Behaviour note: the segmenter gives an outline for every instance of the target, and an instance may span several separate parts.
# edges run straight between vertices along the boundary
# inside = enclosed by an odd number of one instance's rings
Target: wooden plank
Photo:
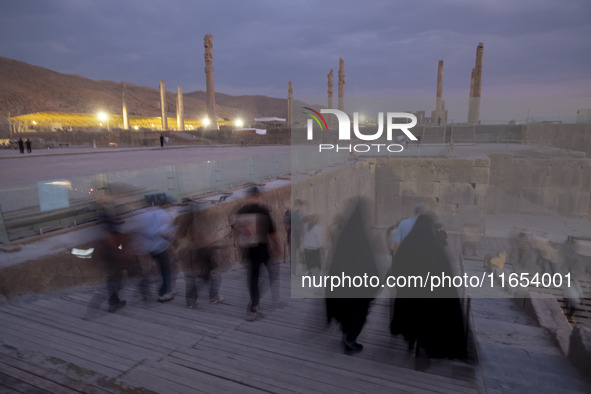
[[[123,331],[127,331],[128,335],[136,335],[140,332],[143,337],[172,349],[179,345],[198,341],[201,336],[190,333],[176,331],[165,325],[163,326],[126,317],[123,312],[124,307],[118,313],[112,314],[106,313],[99,318],[93,321],[101,326],[119,328],[119,332]],[[61,313],[80,319],[86,313],[86,306],[75,302],[66,303],[62,300],[49,299],[37,301],[44,304],[54,312]],[[168,305],[158,305],[162,307]]]
[[[151,367],[159,371],[160,376],[169,381],[173,381],[186,386],[190,389],[197,389],[210,393],[232,392],[247,393],[260,393],[261,391],[270,392],[278,392],[275,390],[269,390],[259,387],[259,383],[258,376],[247,381],[237,381],[234,377],[222,379],[218,376],[205,373],[189,366],[176,363],[171,363],[168,359],[164,359],[157,362],[147,362],[141,366]]]
[[[90,337],[84,332],[77,332],[58,325],[54,325],[49,322],[44,322],[44,325],[34,321],[16,318],[12,315],[6,314],[2,314],[5,325],[13,324],[24,333],[49,341],[56,342],[66,342],[75,345],[80,345],[91,350],[99,352],[109,351],[114,356],[125,359],[132,359],[128,350],[121,350],[123,343],[113,344],[94,338]],[[156,356],[158,353],[154,353]]]
[[[157,340],[150,340],[151,338],[147,336],[141,335],[124,328],[118,328],[93,321],[88,321],[82,320],[78,317],[72,317],[65,313],[58,313],[46,306],[42,307],[37,307],[33,305],[26,305],[26,307],[21,307],[12,313],[16,316],[43,324],[46,322],[53,324],[57,327],[62,327],[66,330],[70,330],[75,333],[81,330],[85,333],[95,338],[102,338],[110,343],[117,344],[130,344],[138,348],[138,351],[143,352],[147,350],[158,353],[171,351],[175,346],[171,345],[167,347],[163,346],[164,342]]]
[[[19,393],[44,394],[54,394],[50,391],[47,391],[33,386],[23,381],[7,375],[1,372],[0,373],[0,385],[3,386],[8,387],[9,389]]]
[[[124,375],[120,377],[122,381],[135,387],[139,387],[159,393],[177,393],[181,394],[185,393],[189,394],[196,393],[206,393],[206,391],[200,390],[198,386],[192,387],[179,383],[173,380],[162,379],[158,374],[159,370],[156,368],[140,364],[134,369],[129,371]]]
[[[198,369],[210,371],[214,368],[216,374],[235,376],[237,375],[246,378],[250,376],[256,376],[257,384],[270,384],[277,387],[271,391],[293,390],[299,392],[366,392],[374,392],[392,384],[386,383],[378,384],[366,376],[347,369],[338,370],[332,369],[328,373],[325,365],[329,359],[324,357],[324,363],[316,363],[308,365],[301,360],[287,356],[278,356],[261,349],[254,349],[228,350],[225,345],[223,349],[216,347],[207,348],[201,344],[196,348],[181,352],[175,352],[174,356]],[[397,391],[409,391],[408,387],[403,385],[394,385]],[[223,364],[215,364],[220,362],[220,357],[224,360]]]
[[[123,364],[116,360],[105,355],[94,353],[90,351],[85,351],[83,347],[75,346],[66,342],[56,342],[50,341],[30,335],[31,333],[26,330],[16,328],[11,330],[9,334],[5,334],[5,340],[9,343],[27,343],[29,349],[36,349],[36,351],[46,354],[54,355],[59,358],[67,361],[86,369],[99,372],[101,374],[111,377],[117,376],[123,371],[127,370],[132,364],[131,363]]]
[[[108,392],[98,387],[87,384],[70,378],[62,374],[46,369],[25,361],[6,355],[0,353],[0,363],[6,364],[11,366],[41,377],[44,377],[61,385],[72,389],[76,391],[92,394],[103,394]]]
[[[156,310],[152,305],[136,304],[128,304],[123,308],[119,310],[116,314],[140,321],[152,323],[159,326],[163,325],[176,332],[180,331],[194,335],[217,335],[221,327],[224,327],[231,323],[236,323],[235,317],[228,317],[226,320],[224,315],[219,313],[213,315],[209,314],[205,315],[201,314],[194,310],[189,310],[184,305],[178,305],[178,303],[169,302]],[[83,300],[79,298],[71,297],[67,299],[82,304]],[[222,304],[217,308],[225,308]],[[205,318],[215,316],[215,318],[207,319]]]
[[[258,387],[274,391],[294,391],[299,392],[303,390],[325,392],[340,391],[344,388],[337,384],[332,385],[314,381],[311,375],[305,373],[310,371],[299,364],[294,370],[278,368],[285,364],[282,359],[259,349],[255,350],[251,349],[234,351],[224,348],[215,348],[199,346],[191,349],[175,352],[171,358],[171,362],[183,365],[191,365],[193,368],[225,378],[241,381],[252,381],[255,375]],[[298,378],[300,374],[305,374],[305,382]]]
[[[0,392],[4,394],[19,393],[19,392],[14,389],[13,389],[2,384],[2,378],[0,375]]]
[[[79,392],[68,387],[63,386],[52,381],[13,367],[4,363],[0,363],[0,374],[8,376],[22,382],[26,382],[36,390],[44,391],[50,393],[61,393],[66,394],[71,393],[75,393]]]
[[[68,293],[0,307],[0,319],[6,316],[9,332],[6,339],[20,349],[35,349],[36,353],[65,360],[88,370],[96,370],[106,377],[116,377],[118,382],[160,392],[266,391],[271,392],[336,392],[385,391],[421,393],[426,392],[475,392],[474,367],[458,362],[434,360],[427,373],[414,371],[414,356],[408,353],[403,339],[392,338],[388,331],[389,300],[376,300],[360,339],[367,347],[356,356],[344,356],[340,343],[340,334],[337,326],[327,327],[324,318],[324,299],[287,299],[287,308],[271,308],[270,292],[263,297],[264,319],[252,323],[244,320],[248,295],[245,284],[246,273],[242,269],[229,272],[224,279],[222,291],[230,305],[212,305],[207,302],[207,289],[201,289],[203,301],[196,310],[186,309],[184,296],[177,296],[174,301],[164,304],[137,301],[137,287],[127,287],[121,293],[130,303],[115,314],[99,312],[93,320],[82,320],[94,299],[106,299],[105,287],[74,290]],[[280,282],[280,291],[284,296],[290,292],[289,265],[280,268],[287,273]],[[117,370],[105,370],[106,359],[117,360]],[[184,278],[178,278],[176,287],[184,290]],[[42,343],[49,338],[50,344]]]
[[[333,374],[335,369],[350,370],[354,373],[362,373],[366,376],[372,376],[385,367],[392,371],[402,367],[400,375],[407,376],[417,375],[417,379],[426,380],[425,373],[414,371],[414,357],[406,352],[399,356],[399,365],[395,363],[396,354],[390,354],[392,362],[387,364],[373,360],[375,353],[368,349],[353,357],[343,355],[339,340],[335,338],[322,344],[318,343],[311,344],[304,340],[308,347],[302,347],[300,342],[293,342],[277,340],[271,340],[266,334],[258,337],[250,335],[240,335],[240,333],[232,333],[216,339],[216,341],[222,341],[224,345],[210,345],[211,339],[207,339],[195,346],[195,348],[210,347],[227,350],[232,348],[235,354],[248,354],[265,349],[267,357],[272,359],[274,355],[291,358],[300,363],[315,362],[315,368],[329,368]],[[429,379],[435,381],[439,384],[451,383],[455,386],[473,387],[474,383],[440,376],[430,376]],[[357,357],[367,351],[367,360]]]

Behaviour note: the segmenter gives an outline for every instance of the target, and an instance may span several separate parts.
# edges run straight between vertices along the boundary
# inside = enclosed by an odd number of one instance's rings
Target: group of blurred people
[[[304,204],[300,200],[295,200],[290,225],[292,248],[292,271],[299,271],[304,275],[319,275],[356,277],[384,275],[378,268],[376,252],[379,248],[371,232],[370,205],[366,199],[351,199],[326,232],[321,225],[317,214],[304,215],[301,208]],[[392,335],[402,335],[408,344],[408,349],[416,352],[418,368],[427,368],[430,358],[452,358],[465,359],[467,355],[467,328],[461,300],[455,288],[443,286],[432,293],[418,287],[398,288],[392,303],[393,309],[389,329]],[[428,273],[444,273],[451,276],[455,270],[447,251],[447,235],[444,225],[435,221],[435,217],[426,204],[417,204],[412,216],[402,220],[387,230],[386,242],[391,258],[391,265],[385,275],[401,276],[419,276],[426,277]],[[335,288],[325,293],[327,323],[335,321],[341,326],[343,350],[347,355],[362,351],[363,347],[357,340],[366,322],[372,303],[380,289],[372,286]]]
[[[144,300],[149,299],[148,284],[141,262],[147,256],[156,263],[161,279],[157,301],[164,302],[174,300],[171,246],[184,242],[183,254],[174,253],[185,273],[185,298],[187,307],[195,308],[201,287],[209,286],[209,302],[223,304],[224,298],[219,294],[222,281],[218,262],[216,240],[211,231],[215,226],[207,209],[192,208],[189,215],[179,215],[176,220],[159,205],[147,209],[126,223],[116,213],[118,196],[103,200],[104,228],[101,247],[102,259],[107,267],[109,312],[115,312],[127,303],[118,297],[126,270],[129,277],[138,277],[140,294]],[[320,275],[379,276],[369,216],[369,205],[364,199],[352,199],[326,232],[317,213],[304,214],[305,202],[294,200],[293,209],[285,212],[284,223],[286,239],[291,251],[292,272],[298,270],[309,275]],[[432,357],[465,358],[467,354],[465,324],[460,300],[454,288],[440,288],[436,293],[424,294],[418,288],[397,289],[389,330],[394,335],[401,334],[418,356],[424,359]],[[253,187],[248,189],[245,204],[235,212],[230,223],[235,242],[247,267],[248,302],[246,320],[253,321],[261,317],[261,272],[266,269],[273,305],[280,305],[278,266],[274,263],[281,258],[277,228],[270,211],[261,201],[261,189]],[[424,275],[428,272],[452,272],[452,264],[446,252],[447,236],[442,225],[437,224],[427,205],[419,203],[412,217],[401,221],[389,231],[388,240],[392,261],[388,275]],[[337,321],[342,331],[342,345],[346,354],[358,353],[364,347],[357,340],[363,328],[378,289],[364,286],[355,288],[341,288],[325,294],[327,322]]]
[[[290,259],[283,248],[283,260],[290,262],[292,275],[366,276],[425,277],[430,274],[455,275],[457,270],[447,250],[448,240],[444,225],[438,222],[427,204],[417,204],[412,215],[388,229],[386,237],[391,263],[387,272],[380,272],[377,261],[375,240],[372,236],[368,202],[358,197],[349,201],[327,230],[323,225],[324,221],[301,200],[294,200],[292,208],[284,212],[285,238]],[[137,277],[140,294],[144,300],[149,299],[148,282],[140,261],[147,256],[155,262],[161,278],[157,301],[166,302],[174,299],[171,246],[186,242],[182,254],[174,253],[185,273],[185,298],[187,307],[195,308],[200,290],[207,285],[210,303],[224,303],[224,298],[219,294],[222,281],[217,253],[225,245],[218,245],[212,231],[216,224],[206,208],[192,208],[189,215],[180,215],[176,220],[165,210],[156,205],[133,217],[132,223],[124,223],[116,213],[117,194],[103,201],[104,231],[100,248],[107,270],[109,312],[115,312],[127,303],[118,297],[126,270],[129,277]],[[388,329],[393,336],[402,335],[410,351],[415,351],[417,369],[428,368],[430,358],[447,358],[464,359],[468,357],[468,330],[458,289],[449,284],[435,289],[424,289],[418,286],[398,287],[392,301],[392,312]],[[235,212],[230,222],[234,241],[247,268],[248,303],[245,320],[254,321],[261,317],[261,273],[266,270],[273,304],[279,306],[279,271],[276,262],[282,257],[277,227],[269,208],[262,203],[260,188],[252,187],[247,190],[245,203]],[[363,347],[358,341],[379,289],[371,286],[326,290],[315,289],[316,294],[324,297],[328,325],[334,320],[341,326],[343,351],[348,355],[362,351]],[[541,272],[558,273],[577,272],[582,268],[575,249],[575,240],[571,237],[556,251],[545,238],[530,240],[524,232],[515,238],[516,267],[533,260]],[[573,277],[574,285],[564,291],[570,315],[574,314],[581,297],[580,288]]]
[[[126,301],[119,298],[119,294],[126,271],[129,278],[137,278],[142,300],[149,300],[147,272],[150,268],[141,263],[147,259],[155,261],[161,280],[156,301],[167,302],[174,299],[173,278],[175,274],[173,267],[178,265],[185,274],[185,298],[187,307],[195,309],[200,289],[207,285],[209,289],[209,303],[224,304],[225,298],[219,294],[222,281],[217,253],[221,246],[217,244],[211,230],[214,223],[207,210],[195,204],[189,206],[189,211],[174,218],[162,207],[167,200],[153,200],[154,206],[143,211],[126,222],[116,213],[124,192],[117,191],[109,194],[99,202],[103,213],[103,233],[99,248],[101,260],[106,267],[109,312],[114,312],[126,305]],[[255,320],[263,314],[259,311],[261,294],[259,287],[260,271],[264,266],[268,272],[274,303],[279,306],[278,270],[273,264],[280,248],[275,226],[268,209],[260,201],[261,192],[256,186],[247,190],[247,203],[237,211],[231,224],[243,261],[247,263],[249,300],[246,320]],[[118,188],[125,189],[125,185],[114,185]]]
[[[126,305],[126,301],[120,299],[119,294],[126,271],[128,277],[137,278],[140,294],[143,300],[149,300],[147,276],[142,266],[143,257],[149,257],[156,262],[161,278],[157,301],[166,302],[174,299],[172,284],[171,249],[177,230],[172,217],[167,211],[158,206],[147,209],[135,217],[132,223],[126,223],[117,213],[122,193],[115,192],[109,194],[101,200],[103,235],[98,249],[106,268],[109,312],[114,312]]]

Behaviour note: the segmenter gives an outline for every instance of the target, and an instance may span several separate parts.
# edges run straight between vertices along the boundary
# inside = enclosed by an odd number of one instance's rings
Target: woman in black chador
[[[466,336],[464,330],[464,322],[460,300],[456,289],[452,286],[440,287],[431,291],[429,282],[426,287],[413,286],[398,288],[390,329],[392,334],[402,334],[409,346],[410,351],[417,345],[416,353],[418,356],[434,358],[466,358]],[[436,275],[440,277],[444,274],[453,277],[453,273],[450,261],[435,233],[435,222],[429,214],[419,216],[411,231],[401,244],[394,257],[392,271],[394,276],[420,276],[424,278]]]
[[[329,270],[329,275],[334,276],[363,277],[364,273],[371,277],[377,275],[377,269],[368,235],[364,211],[365,201],[359,200],[350,204],[353,208],[351,214],[341,223],[340,232],[336,238]],[[328,322],[330,323],[333,318],[340,323],[343,336],[342,341],[346,355],[362,351],[363,346],[357,342],[357,337],[361,332],[366,320],[372,300],[375,296],[375,289],[368,287],[351,288],[347,287],[340,287],[331,292],[327,289],[326,300]]]

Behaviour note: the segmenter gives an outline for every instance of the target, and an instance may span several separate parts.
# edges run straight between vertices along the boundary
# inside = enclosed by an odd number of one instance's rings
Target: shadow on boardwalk
[[[225,273],[221,291],[226,300],[225,304],[210,304],[204,292],[195,310],[185,307],[182,276],[176,281],[177,297],[171,303],[159,304],[152,300],[144,302],[130,285],[122,293],[128,304],[114,314],[106,313],[106,296],[102,288],[78,290],[0,305],[0,391],[43,392],[187,392],[401,392],[446,392],[463,393],[483,391],[477,386],[476,366],[456,361],[435,360],[426,372],[414,371],[414,355],[407,352],[404,340],[389,336],[389,300],[379,300],[373,305],[367,325],[359,339],[365,346],[363,352],[354,356],[343,355],[338,327],[326,327],[323,299],[290,299],[288,264],[281,264],[281,290],[285,305],[280,308],[268,308],[269,293],[261,301],[264,318],[251,323],[244,319],[248,300],[244,268],[238,267]],[[88,308],[89,303],[98,296],[105,300],[100,309]]]

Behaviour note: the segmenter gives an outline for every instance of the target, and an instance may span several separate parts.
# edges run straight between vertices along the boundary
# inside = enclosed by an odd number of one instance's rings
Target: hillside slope
[[[51,70],[0,56],[0,112],[0,132],[7,132],[7,117],[43,111],[51,111],[75,113],[94,113],[102,110],[114,114],[122,114],[122,82],[98,81],[76,75],[59,73]],[[216,113],[219,118],[233,118],[238,116],[251,120],[257,117],[268,116],[286,117],[287,113],[287,100],[262,96],[233,96],[216,93]],[[161,116],[159,89],[126,83],[127,110],[130,116]],[[186,118],[199,118],[206,114],[205,92],[183,93],[184,114]],[[176,92],[166,92],[167,113],[169,117],[176,117]],[[160,81],[155,81],[156,87]]]

